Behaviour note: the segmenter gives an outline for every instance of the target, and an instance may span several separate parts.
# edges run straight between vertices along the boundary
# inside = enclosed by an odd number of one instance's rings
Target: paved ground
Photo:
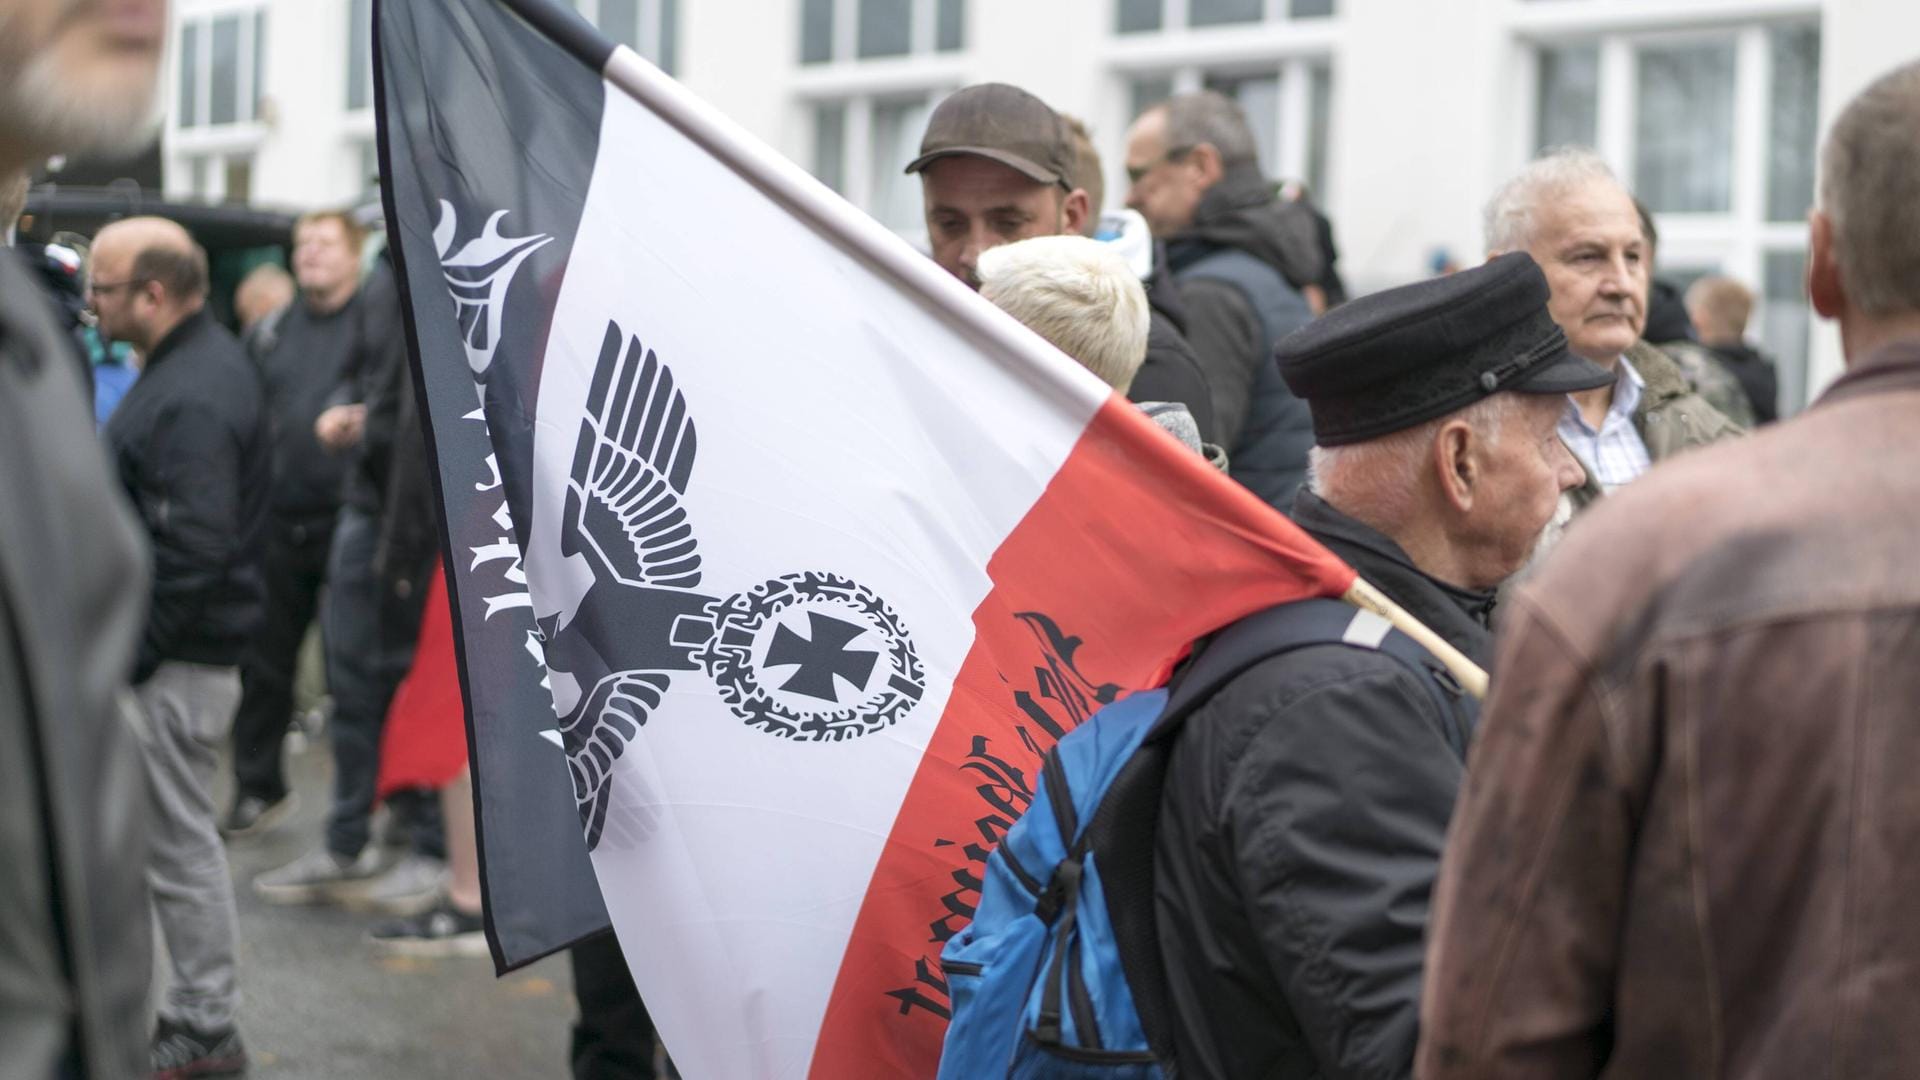
[[[277,1080],[472,1080],[479,1078],[565,1078],[569,1024],[574,1012],[570,970],[564,957],[551,958],[501,979],[495,979],[490,958],[417,960],[378,957],[364,937],[376,918],[327,909],[277,907],[259,902],[250,889],[252,875],[291,859],[319,837],[331,768],[324,747],[292,756],[292,778],[301,801],[299,812],[271,834],[230,847],[241,929],[242,1031],[255,1063],[251,1076]],[[227,805],[223,788],[217,805]]]

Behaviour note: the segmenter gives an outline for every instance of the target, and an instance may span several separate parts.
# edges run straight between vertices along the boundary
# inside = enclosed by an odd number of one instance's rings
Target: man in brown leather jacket
[[[1920,579],[1911,553],[1920,520],[1920,71],[1911,64],[1871,85],[1837,120],[1823,150],[1820,205],[1812,216],[1808,288],[1816,311],[1838,322],[1849,371],[1804,415],[1747,439],[1691,452],[1596,506],[1516,601],[1498,647],[1495,679],[1443,861],[1432,926],[1417,1070],[1422,1077],[1910,1077],[1920,1059],[1920,787]]]
[[[13,253],[0,250],[0,1077],[127,1077],[148,1074],[147,996],[153,959],[145,871],[147,849],[145,776],[127,712],[119,706],[141,635],[148,584],[140,535],[107,470],[71,348]],[[62,0],[0,0],[0,179],[26,171],[54,152],[107,153],[145,143],[167,25],[165,2],[81,6]]]

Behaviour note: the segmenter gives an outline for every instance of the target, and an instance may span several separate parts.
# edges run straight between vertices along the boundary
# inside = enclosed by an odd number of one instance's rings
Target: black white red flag
[[[388,223],[404,271],[445,508],[494,924],[509,918],[496,874],[534,845],[487,810],[531,775],[564,797],[575,850],[587,851],[614,927],[661,1034],[686,1075],[705,1077],[932,1076],[948,1011],[938,951],[972,914],[985,855],[1030,800],[1040,754],[1102,703],[1161,680],[1194,639],[1244,614],[1288,599],[1345,592],[1353,571],[1169,437],[1103,384],[632,53],[545,0],[386,0],[377,11]],[[524,595],[492,596],[474,548],[522,556]]]

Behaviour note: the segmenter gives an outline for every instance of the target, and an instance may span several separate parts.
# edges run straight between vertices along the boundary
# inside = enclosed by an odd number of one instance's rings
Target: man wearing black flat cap
[[[1174,741],[1156,838],[1155,901],[1174,1047],[1183,1076],[1384,1077],[1409,1075],[1416,1042],[1424,931],[1434,877],[1479,708],[1435,662],[1427,673],[1349,635],[1342,644],[1310,644],[1263,660],[1234,677],[1190,716]],[[1555,433],[1569,393],[1609,384],[1613,375],[1572,353],[1549,313],[1547,281],[1529,255],[1515,253],[1462,273],[1354,300],[1282,341],[1275,356],[1291,390],[1310,404],[1316,441],[1309,484],[1296,501],[1293,520],[1441,637],[1484,667],[1493,651],[1489,623],[1496,587],[1525,564],[1563,493],[1584,481],[1584,472]]]

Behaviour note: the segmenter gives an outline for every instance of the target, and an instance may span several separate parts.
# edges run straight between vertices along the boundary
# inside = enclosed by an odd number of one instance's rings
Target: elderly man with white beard
[[[148,585],[139,531],[110,478],[71,348],[42,304],[42,294],[10,252],[0,252],[0,869],[0,1076],[125,1077],[148,1073],[147,997],[153,962],[146,883],[147,826],[141,756],[120,702],[141,636]],[[168,22],[165,0],[0,0],[0,179],[18,176],[54,153],[101,155],[134,150],[151,136],[154,97]]]

